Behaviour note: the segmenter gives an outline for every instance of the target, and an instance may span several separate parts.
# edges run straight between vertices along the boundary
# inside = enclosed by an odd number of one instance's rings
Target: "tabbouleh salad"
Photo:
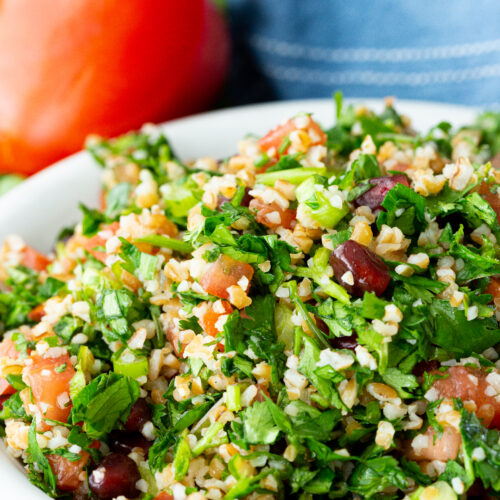
[[[63,230],[50,256],[42,255],[14,235],[0,249],[0,416],[6,451],[23,462],[32,482],[54,498],[190,500],[209,499],[359,498],[436,500],[500,495],[500,328],[500,224],[499,174],[490,161],[500,149],[500,116],[487,112],[475,124],[456,130],[442,122],[425,134],[413,132],[409,119],[397,113],[390,99],[381,115],[360,106],[343,107],[338,95],[336,126],[324,131],[309,114],[298,114],[260,138],[249,136],[238,143],[238,154],[224,159],[202,158],[186,164],[179,160],[161,130],[151,127],[110,140],[91,138],[87,148],[103,168],[103,192],[100,210],[81,205],[83,217],[76,226]]]

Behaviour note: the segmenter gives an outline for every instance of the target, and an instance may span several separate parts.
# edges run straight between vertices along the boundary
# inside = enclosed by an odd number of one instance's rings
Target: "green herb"
[[[121,213],[128,205],[131,191],[131,186],[129,182],[124,182],[116,185],[107,193],[106,198],[106,207],[105,214],[107,218],[112,220],[118,217]]]
[[[94,236],[98,231],[101,223],[105,222],[105,218],[103,214],[97,210],[88,208],[84,204],[80,203],[79,206],[80,210],[83,212],[82,225],[82,235],[89,237]]]
[[[57,496],[56,477],[47,458],[43,453],[38,444],[36,436],[36,421],[34,418],[28,432],[28,447],[26,451],[27,455],[27,461],[30,471],[30,479],[38,486],[45,490],[53,496]]]
[[[296,185],[299,185],[313,175],[323,175],[326,173],[326,169],[322,167],[302,167],[298,168],[293,168],[285,170],[267,172],[262,174],[257,174],[256,179],[256,183],[273,186],[278,179],[284,180]]]
[[[407,487],[408,483],[405,475],[398,463],[396,459],[390,456],[382,456],[363,461],[357,465],[352,474],[349,480],[349,484],[350,490],[367,498],[369,498],[391,486],[403,489]]]
[[[139,384],[129,377],[114,373],[100,375],[83,388],[73,400],[73,407],[71,413],[72,423],[83,422],[85,431],[89,437],[100,439],[120,424],[125,422],[132,406],[139,397]]]
[[[377,222],[377,226],[380,230],[383,224],[393,227],[399,227],[404,234],[408,235],[412,235],[419,231],[424,230],[427,225],[425,217],[425,198],[403,184],[398,183],[387,193],[382,203],[385,210],[378,215]],[[400,211],[403,211],[400,216]]]
[[[182,253],[189,253],[194,249],[189,243],[162,235],[151,234],[143,237],[137,238],[134,242],[144,243],[148,243],[156,247],[169,248],[175,251]]]
[[[486,488],[491,488],[495,491],[500,491],[500,434],[498,430],[494,429],[489,430],[484,427],[474,413],[468,413],[461,404],[457,404],[461,412],[460,430],[463,440],[463,444],[465,469],[470,476],[474,476],[480,478]],[[485,460],[472,460],[472,453],[477,449],[483,450],[485,456]]]
[[[269,405],[265,402],[255,402],[252,406],[248,407],[243,414],[243,425],[246,441],[251,444],[271,444],[275,442],[279,434],[280,430],[275,424]]]
[[[191,452],[189,442],[187,438],[187,431],[183,431],[176,443],[174,450],[173,468],[176,481],[180,481],[184,478],[188,471],[190,463],[191,457]]]

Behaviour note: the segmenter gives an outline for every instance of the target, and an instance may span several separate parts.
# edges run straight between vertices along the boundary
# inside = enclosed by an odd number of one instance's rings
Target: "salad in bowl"
[[[390,99],[380,115],[362,106],[344,106],[338,96],[336,125],[325,130],[307,112],[295,115],[261,137],[249,135],[234,146],[238,153],[224,159],[205,157],[182,163],[166,137],[152,125],[112,140],[90,137],[87,148],[102,167],[102,195],[99,209],[82,205],[80,223],[62,230],[51,254],[44,255],[13,234],[0,249],[0,416],[6,451],[22,462],[31,481],[53,498],[180,500],[188,499],[359,498],[438,500],[493,496],[500,491],[500,247],[500,215],[497,116],[483,113],[475,124],[456,130],[443,121],[424,134],[413,131],[409,118],[398,114]]]

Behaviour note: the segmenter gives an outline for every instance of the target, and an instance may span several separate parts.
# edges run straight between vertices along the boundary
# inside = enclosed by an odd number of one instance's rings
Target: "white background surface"
[[[41,251],[49,252],[60,229],[77,221],[79,217],[78,202],[82,202],[91,207],[97,207],[100,181],[100,170],[87,153],[83,152],[70,157],[32,177],[0,199],[0,242],[9,234],[16,233],[22,236],[28,244]],[[332,99],[292,101],[242,107],[212,112],[170,122],[162,126],[176,153],[184,160],[205,156],[224,157],[235,153],[237,141],[249,132],[262,135],[281,121],[302,111],[309,112],[325,127],[330,127],[334,121],[335,112]],[[398,101],[395,109],[411,117],[415,130],[425,130],[444,120],[458,126],[471,122],[476,115],[476,111],[465,107],[410,101]],[[0,445],[0,499],[45,500],[47,496],[29,483],[20,465],[5,452],[4,447]],[[380,111],[384,104],[379,100],[356,100]]]

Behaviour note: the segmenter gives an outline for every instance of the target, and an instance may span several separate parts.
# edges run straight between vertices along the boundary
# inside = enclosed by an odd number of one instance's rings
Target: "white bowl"
[[[97,206],[100,188],[100,170],[87,152],[80,152],[61,161],[32,177],[0,198],[0,244],[8,234],[16,233],[23,237],[28,244],[41,251],[49,252],[52,247],[55,238],[61,229],[79,220],[78,201],[92,207]],[[233,154],[236,150],[237,141],[248,133],[263,134],[282,120],[290,117],[302,111],[311,112],[321,124],[327,127],[333,125],[335,113],[333,101],[328,99],[281,102],[246,106],[206,113],[169,122],[161,126],[177,154],[184,160],[205,156],[223,157]],[[457,126],[470,123],[478,113],[475,109],[453,105],[413,101],[398,101],[396,108],[411,118],[416,130],[425,130],[442,121],[448,121]],[[0,444],[0,470],[1,498],[17,498],[25,500],[43,500],[49,498],[29,482],[19,462],[6,453],[5,447]],[[383,106],[382,100],[355,99],[371,108],[381,110]]]

